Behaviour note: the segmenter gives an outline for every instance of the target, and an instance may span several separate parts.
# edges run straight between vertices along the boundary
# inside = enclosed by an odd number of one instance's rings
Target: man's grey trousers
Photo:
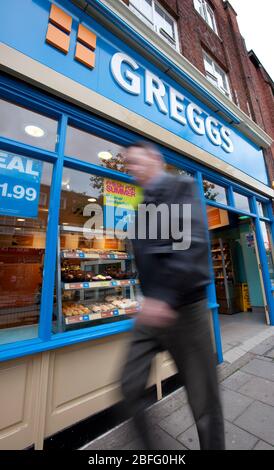
[[[189,402],[197,427],[201,449],[225,449],[224,434],[224,424],[217,380],[216,361],[210,333],[209,314],[206,299],[179,308],[177,322],[167,328],[157,328],[136,324],[133,330],[133,335],[130,345],[126,362],[122,373],[121,386],[128,415],[133,417],[136,429],[146,449],[157,449],[157,444],[153,439],[153,435],[149,430],[145,412],[144,393],[151,367],[152,360],[156,353],[166,350],[170,353],[177,367],[181,383],[185,386]]]

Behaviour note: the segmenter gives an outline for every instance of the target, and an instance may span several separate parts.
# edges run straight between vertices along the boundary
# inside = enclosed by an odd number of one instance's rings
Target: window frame
[[[195,11],[200,15],[215,34],[219,35],[216,18],[215,12],[214,10],[209,3],[205,0],[193,0],[193,3]],[[211,18],[211,23],[209,19],[209,18]],[[199,3],[200,9],[198,6]],[[212,21],[212,26],[211,24]]]
[[[232,101],[232,96],[231,87],[229,81],[228,75],[212,57],[204,50],[203,51],[203,58],[206,77],[206,78],[228,98]],[[213,64],[211,65],[213,72],[212,74],[206,67],[206,62]],[[220,80],[217,78],[222,75],[225,79],[221,81],[225,84],[226,88],[221,85],[220,84]]]
[[[132,12],[146,24],[157,33],[158,37],[159,36],[173,48],[179,52],[180,52],[179,43],[178,27],[176,19],[171,15],[167,11],[157,0],[150,0],[151,2],[152,16],[152,20],[145,16],[141,10],[131,2],[135,0],[129,0],[129,8]],[[174,38],[170,36],[168,32],[158,25],[155,20],[157,12],[155,11],[155,7],[156,7],[163,12],[165,16],[166,16],[172,21],[174,33]],[[163,32],[160,31],[163,30]]]

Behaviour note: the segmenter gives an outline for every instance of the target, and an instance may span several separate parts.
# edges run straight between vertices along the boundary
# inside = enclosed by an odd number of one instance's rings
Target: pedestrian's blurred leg
[[[125,365],[123,369],[121,381],[121,388],[128,417],[132,417],[137,432],[144,445],[145,449],[150,450],[154,448],[153,439],[149,432],[149,428],[145,411],[145,402],[144,395],[147,382],[151,368],[152,360],[157,352],[157,344],[156,340],[151,333],[150,329],[144,326],[135,326],[133,333],[133,337],[129,349]]]
[[[179,320],[176,328],[172,334],[168,337],[167,346],[175,361],[183,384],[185,385],[190,405],[193,413],[197,428],[201,449],[206,450],[222,450],[225,448],[224,425],[222,409],[217,378],[216,363],[210,332],[209,313],[206,299],[193,304],[182,307]]]

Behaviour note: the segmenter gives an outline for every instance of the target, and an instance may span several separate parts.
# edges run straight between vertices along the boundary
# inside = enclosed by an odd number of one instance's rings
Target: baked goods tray
[[[132,256],[131,256],[126,253],[125,254],[105,253],[99,254],[101,253],[88,253],[82,252],[78,251],[80,252],[62,253],[61,254],[62,258],[65,259],[84,259],[105,260],[128,260],[132,259]]]
[[[80,323],[82,322],[98,320],[108,318],[124,315],[132,315],[138,312],[138,308],[133,308],[121,309],[117,309],[95,313],[92,313],[83,315],[79,315],[69,316],[64,318],[65,324],[69,325],[70,324]]]
[[[120,287],[129,286],[133,286],[139,284],[139,280],[137,279],[129,279],[127,280],[122,280],[100,281],[87,282],[73,283],[62,283],[62,288],[65,290],[78,290],[87,289],[108,288]]]

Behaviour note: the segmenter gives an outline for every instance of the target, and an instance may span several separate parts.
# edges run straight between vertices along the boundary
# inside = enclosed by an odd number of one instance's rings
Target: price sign
[[[4,152],[0,152],[0,215],[18,216],[32,218],[36,218],[38,215],[38,210],[40,187],[40,183],[42,171],[42,162],[18,155]]]

